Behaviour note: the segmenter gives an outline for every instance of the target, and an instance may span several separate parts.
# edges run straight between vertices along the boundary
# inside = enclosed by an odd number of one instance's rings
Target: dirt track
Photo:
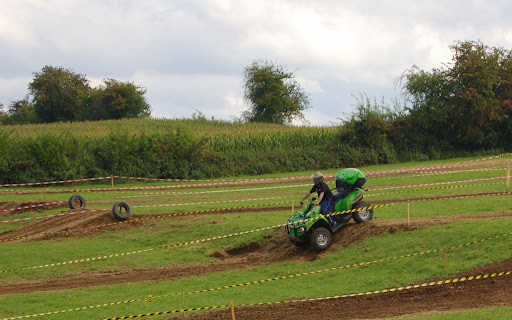
[[[235,308],[236,319],[249,319],[253,320],[264,319],[296,320],[300,314],[309,320],[340,319],[370,319],[403,316],[420,316],[444,312],[494,306],[512,306],[512,275],[500,277],[441,285],[404,291],[363,296],[318,301],[277,304],[254,307]],[[449,278],[450,279],[482,274],[507,271],[512,270],[512,259],[501,263],[477,268]],[[188,320],[231,319],[231,310],[221,310],[212,312],[205,312],[180,318]],[[431,281],[446,279],[431,279]],[[267,301],[273,301],[271,297]]]
[[[313,261],[328,253],[332,253],[368,237],[388,232],[393,233],[399,230],[409,231],[428,226],[447,224],[462,221],[504,218],[512,217],[512,211],[500,213],[484,213],[477,215],[464,215],[423,219],[411,219],[412,225],[407,227],[407,220],[373,220],[367,223],[359,224],[350,223],[334,235],[331,247],[324,252],[319,253],[311,248],[297,248],[289,243],[284,231],[280,228],[267,235],[261,243],[251,243],[246,246],[227,251],[220,251],[215,254],[216,261],[212,263],[170,267],[120,270],[104,270],[93,272],[77,274],[40,281],[22,281],[6,284],[0,284],[0,295],[7,294],[40,291],[46,291],[133,282],[139,282],[151,280],[170,280],[184,277],[237,269],[249,269],[259,266],[288,261]],[[100,221],[105,218],[101,214],[96,215],[85,215],[89,221]]]

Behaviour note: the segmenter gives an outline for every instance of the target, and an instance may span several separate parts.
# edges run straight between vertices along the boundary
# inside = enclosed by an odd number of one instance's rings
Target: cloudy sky
[[[401,95],[394,85],[396,78],[413,65],[429,70],[451,60],[450,46],[457,40],[480,40],[486,45],[512,49],[512,2],[504,0],[424,1],[389,0],[373,1],[318,0],[314,1],[284,0],[149,0],[145,1],[111,0],[0,0],[0,102],[7,106],[11,101],[23,98],[33,75],[47,65],[64,67],[85,75],[95,87],[105,78],[130,81],[147,89],[147,96],[154,117],[177,118],[189,117],[197,110],[209,117],[229,120],[240,115],[248,106],[243,100],[243,69],[254,60],[271,60],[293,72],[310,97],[311,108],[305,113],[311,124],[325,125],[354,110],[355,97],[364,92],[371,97],[390,99]]]

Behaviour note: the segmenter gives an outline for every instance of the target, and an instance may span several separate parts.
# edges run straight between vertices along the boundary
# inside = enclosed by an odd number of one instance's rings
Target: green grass
[[[211,263],[215,252],[239,247],[252,242],[264,241],[271,230],[180,247],[159,249],[164,245],[196,240],[285,223],[292,210],[283,211],[197,214],[147,222],[142,226],[102,233],[93,237],[65,238],[45,241],[13,243],[0,243],[0,270],[67,261],[72,259],[92,257],[151,248],[156,249],[149,252],[88,262],[9,273],[0,273],[0,283],[17,283],[21,281],[50,281],[54,277],[84,272],[172,266],[182,266]],[[181,278],[174,281],[158,281],[0,296],[0,317],[9,317],[129,299],[199,290],[304,272],[344,266],[356,263],[449,247],[510,232],[512,225],[512,217],[489,220],[469,221],[419,229],[409,232],[386,233],[365,239],[339,251],[324,255],[314,261],[287,261],[251,268]],[[435,253],[377,263],[358,268],[343,269],[244,287],[201,294],[186,295],[186,307],[226,304],[232,299],[238,304],[245,303],[282,300],[301,297],[317,297],[382,289],[445,276],[444,253]],[[296,204],[309,187],[301,187],[229,193],[162,195],[156,197],[130,198],[147,191],[122,191],[95,193],[83,193],[88,202],[88,208],[110,208],[115,199],[128,199],[133,206],[175,203],[175,197],[183,198],[178,202],[199,202],[279,196],[286,198],[272,200]],[[512,196],[500,196],[411,202],[411,218],[449,217],[464,214],[484,215],[488,212],[502,212],[512,209]],[[449,271],[451,275],[479,266],[510,259],[512,252],[512,235],[500,237],[449,251]],[[86,319],[135,314],[181,308],[181,299],[179,295],[158,298],[151,302],[139,302],[66,314],[45,316],[52,319]],[[380,190],[368,192],[367,200],[374,204],[383,199],[409,197],[428,197],[454,194],[512,190],[500,180],[467,183],[461,188],[437,189],[426,187],[384,191]],[[462,172],[443,175],[399,175],[368,179],[367,187],[438,182],[502,176],[502,171]],[[260,201],[175,207],[139,208],[133,210],[133,217],[143,217],[147,214],[181,212],[267,203]],[[375,210],[375,219],[407,219],[407,203],[402,203]],[[185,192],[231,190],[242,188],[273,187],[275,183],[270,182],[262,185],[248,186],[227,185],[215,188],[160,190],[154,192]],[[37,201],[41,194],[19,195],[4,193],[0,195],[0,201]],[[40,211],[31,211],[0,218],[31,217],[66,211],[65,208]],[[185,183],[130,181],[119,186],[143,186],[176,185]],[[363,170],[382,170],[410,167],[419,163],[368,167]],[[43,193],[43,199],[68,200],[70,193],[47,194]],[[311,172],[266,175],[252,178],[298,176],[308,176]],[[6,231],[31,221],[0,225],[0,232]],[[109,187],[108,182],[82,184],[80,188]],[[419,164],[425,166],[447,162],[433,161]],[[278,185],[309,184],[292,181]],[[286,241],[278,244],[285,248],[291,245]],[[329,169],[323,173],[335,173],[337,169]],[[67,189],[69,185],[56,188]]]
[[[179,279],[175,281],[165,281],[123,284],[112,286],[2,296],[0,300],[1,305],[10,307],[0,316],[19,315],[45,311],[61,310],[63,308],[78,307],[137,298],[144,298],[150,295],[156,296],[177,293],[177,296],[158,298],[151,303],[141,302],[74,313],[72,319],[100,318],[104,316],[128,315],[180,308],[181,300],[179,293],[259,280],[302,272],[315,271],[404,254],[418,253],[423,251],[462,244],[468,241],[478,240],[511,230],[512,219],[504,219],[499,221],[467,222],[418,230],[411,232],[401,232],[368,238],[345,249],[313,262],[287,262],[255,268],[251,270],[236,270]],[[436,253],[372,264],[364,267],[344,269],[249,286],[185,296],[187,307],[217,305],[226,303],[233,299],[237,304],[257,302],[280,301],[291,298],[310,297],[320,297],[341,294],[362,292],[415,283],[433,278],[444,277],[445,272],[444,253]],[[451,251],[449,255],[449,270],[450,274],[509,258],[512,251],[512,236],[490,240]],[[64,319],[70,315],[54,315],[53,319]]]

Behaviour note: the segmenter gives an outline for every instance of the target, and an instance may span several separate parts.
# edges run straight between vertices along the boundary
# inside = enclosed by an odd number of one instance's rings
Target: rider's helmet
[[[315,184],[319,184],[324,181],[325,176],[320,172],[317,172],[310,177],[313,178]]]

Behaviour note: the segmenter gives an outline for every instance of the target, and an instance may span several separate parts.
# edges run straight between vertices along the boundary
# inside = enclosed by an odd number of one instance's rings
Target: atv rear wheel
[[[371,220],[373,217],[373,209],[363,209],[365,210],[360,210],[353,213],[352,216],[356,223],[362,223],[366,221]],[[353,209],[354,209],[372,206],[368,203],[369,202],[361,201],[354,205]]]
[[[326,249],[330,246],[332,240],[332,236],[331,232],[327,229],[323,227],[318,227],[313,230],[313,231],[310,236],[310,244],[316,249],[320,251],[322,251]]]

